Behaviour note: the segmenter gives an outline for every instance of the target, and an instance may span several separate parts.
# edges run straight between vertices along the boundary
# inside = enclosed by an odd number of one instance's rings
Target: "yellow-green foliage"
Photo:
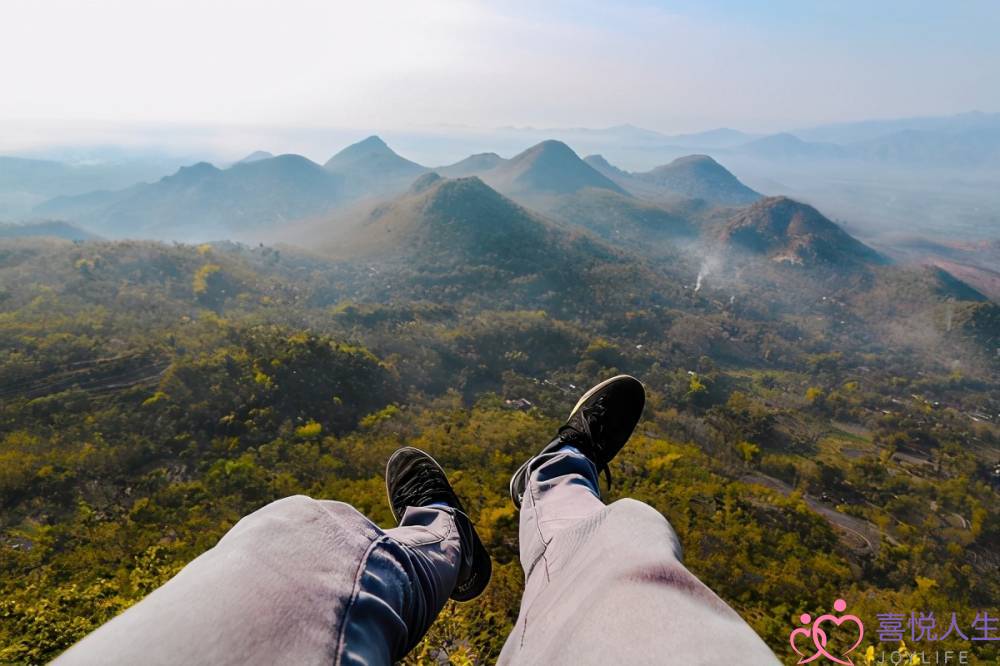
[[[568,283],[517,278],[492,270],[425,272],[392,282],[350,275],[312,259],[285,263],[267,248],[172,246],[131,242],[10,248],[0,259],[0,663],[44,663],[104,621],[131,605],[217,541],[241,517],[278,498],[297,493],[348,502],[382,526],[393,525],[382,476],[386,459],[401,445],[424,447],[442,463],[494,556],[494,581],[474,604],[449,604],[407,663],[494,663],[518,612],[523,576],[517,553],[518,515],[506,495],[510,473],[550,439],[581,391],[613,370],[636,373],[650,390],[644,420],[612,466],[616,483],[604,499],[632,497],[650,504],[670,519],[684,547],[686,565],[729,603],[784,657],[794,614],[827,612],[838,596],[867,621],[890,609],[968,613],[998,606],[1000,583],[987,567],[1000,535],[999,506],[980,452],[1000,445],[996,424],[968,416],[995,396],[998,385],[971,363],[959,375],[921,362],[908,350],[844,348],[802,319],[755,319],[674,293],[664,281],[623,282],[619,264],[604,267],[581,299]],[[882,539],[876,553],[867,552],[814,508],[826,492],[828,510],[849,513]],[[948,642],[941,649],[968,649],[981,661],[995,660],[990,644]],[[773,313],[765,296],[742,295],[747,312]],[[499,283],[505,288],[483,297],[477,291]]]
[[[303,439],[315,439],[322,433],[322,424],[314,421],[309,422],[296,428],[295,433],[296,437]]]
[[[195,295],[200,296],[206,293],[209,288],[209,281],[212,276],[222,270],[220,265],[209,263],[204,265],[195,272],[192,283],[192,288]]]

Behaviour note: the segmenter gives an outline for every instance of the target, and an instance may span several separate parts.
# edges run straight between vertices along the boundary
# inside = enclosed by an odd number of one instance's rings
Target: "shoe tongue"
[[[573,446],[585,453],[592,452],[593,446],[592,438],[588,435],[569,425],[563,425],[559,431],[559,438],[563,445],[568,445]]]

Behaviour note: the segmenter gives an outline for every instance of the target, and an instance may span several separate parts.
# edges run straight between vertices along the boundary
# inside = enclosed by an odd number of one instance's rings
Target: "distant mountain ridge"
[[[96,240],[100,237],[75,225],[60,221],[44,220],[20,224],[0,223],[0,238],[23,238],[46,237],[75,241]]]
[[[272,153],[266,151],[258,150],[251,153],[237,162],[238,163],[246,163],[258,161],[264,159],[269,159],[275,157]]]
[[[134,160],[130,162],[101,164],[73,164],[50,160],[8,156],[0,156],[0,217],[9,218],[24,215],[34,207],[55,196],[84,194],[95,190],[124,188],[144,180],[162,177],[171,168],[162,162]]]
[[[175,238],[183,234],[201,240],[230,236],[259,227],[329,212],[343,196],[340,178],[298,154],[239,163],[223,170],[204,162],[183,168],[153,184],[142,184],[114,192],[97,192],[75,197],[58,197],[36,208],[36,214],[65,219],[84,224],[102,233],[132,237]]]
[[[740,152],[754,156],[768,159],[785,160],[806,158],[815,159],[838,159],[850,156],[849,151],[842,146],[831,143],[806,142],[791,133],[779,133],[756,139],[743,145],[739,148]]]
[[[458,162],[448,165],[436,168],[435,171],[444,177],[455,178],[482,174],[495,168],[506,161],[495,153],[490,152],[474,154]]]

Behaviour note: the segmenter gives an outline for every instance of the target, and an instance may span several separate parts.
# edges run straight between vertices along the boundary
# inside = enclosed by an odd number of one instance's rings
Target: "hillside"
[[[58,161],[4,156],[0,156],[0,218],[13,218],[25,215],[34,207],[53,197],[65,195],[77,195],[96,190],[120,189],[141,181],[156,179],[176,168],[166,160],[135,160],[106,163],[72,164]]]
[[[676,253],[677,244],[695,239],[700,231],[695,217],[666,206],[623,195],[605,189],[589,188],[572,195],[560,197],[549,202],[544,208],[546,214],[569,225],[582,227],[613,243],[630,249],[641,254],[657,256]]]
[[[327,171],[336,175],[343,180],[346,192],[351,196],[358,197],[376,195],[394,194],[404,190],[416,177],[428,169],[397,154],[378,136],[371,136],[359,142],[346,147],[328,160],[323,166]]]
[[[605,176],[636,196],[654,200],[667,200],[680,198],[699,199],[715,205],[742,205],[758,200],[760,195],[739,181],[734,175],[708,155],[691,155],[678,158],[669,163],[644,172],[627,172],[613,165],[600,155],[591,155],[584,160]]]
[[[22,224],[0,223],[0,238],[20,238],[43,237],[55,238],[74,241],[93,240],[98,239],[98,236],[74,225],[59,221],[38,221]]]
[[[759,158],[778,160],[831,159],[837,159],[849,156],[849,151],[843,147],[836,144],[804,141],[795,135],[788,133],[780,133],[767,136],[748,142],[739,148],[739,152]]]
[[[884,263],[884,259],[876,252],[851,236],[810,206],[785,197],[769,197],[737,212],[728,219],[720,234],[721,240],[730,246],[766,256],[775,261],[804,265],[852,266]]]
[[[501,163],[493,169],[482,174],[482,178],[494,188],[510,196],[540,196],[570,194],[586,188],[600,188],[623,194],[627,194],[621,187],[586,163],[567,145],[557,140],[544,141]]]
[[[688,198],[702,199],[709,202],[726,205],[738,205],[750,203],[759,199],[761,195],[746,186],[724,167],[707,155],[689,155],[645,172],[631,174],[635,179],[651,185],[666,193],[677,195]]]
[[[908,129],[849,145],[849,150],[859,158],[878,163],[901,164],[912,167],[939,168],[944,166],[962,169],[995,169],[1000,167],[1000,123],[993,126],[948,132]]]
[[[784,644],[788,629],[768,616],[775,604],[823,605],[842,590],[856,586],[875,608],[923,603],[958,609],[982,608],[996,599],[995,548],[1000,522],[987,474],[1000,433],[984,414],[996,414],[998,386],[987,359],[967,351],[966,334],[996,344],[996,304],[954,300],[962,292],[884,266],[874,287],[843,280],[822,285],[822,300],[803,277],[780,284],[789,308],[753,282],[747,266],[731,284],[711,273],[698,294],[665,277],[677,262],[643,268],[642,262],[525,210],[473,178],[450,180],[426,174],[405,194],[365,218],[380,241],[358,256],[346,245],[338,262],[284,248],[18,239],[0,241],[0,441],[0,611],[0,662],[43,662],[165,580],[214,541],[241,516],[282,495],[301,493],[353,503],[382,525],[391,524],[380,476],[387,456],[402,443],[425,447],[448,467],[496,560],[494,581],[478,603],[454,606],[427,639],[429,647],[461,643],[485,660],[496,652],[516,614],[523,573],[516,562],[516,517],[504,493],[511,470],[553,432],[584,386],[620,371],[642,376],[650,395],[642,427],[614,464],[616,482],[607,499],[629,496],[649,502],[671,520],[688,550],[685,563],[749,619],[772,647]],[[915,575],[955,582],[929,590],[910,589]],[[928,504],[929,478],[948,488]],[[530,402],[529,411],[513,410],[505,400]],[[881,338],[897,328],[908,337]],[[735,566],[753,581],[732,577]]]
[[[464,177],[482,174],[496,168],[505,160],[495,153],[490,152],[474,154],[458,162],[435,169],[436,172],[445,177],[453,178]]]
[[[505,303],[540,298],[552,308],[569,307],[576,295],[595,285],[597,280],[618,272],[631,283],[643,284],[641,265],[618,266],[623,260],[617,251],[582,232],[555,224],[496,192],[477,177],[445,179],[433,173],[422,176],[404,195],[375,207],[346,234],[325,246],[327,252],[344,260],[380,266],[379,271],[393,273],[392,290],[426,298],[496,298]],[[606,296],[618,298],[611,290]]]
[[[256,229],[327,212],[342,199],[343,187],[340,178],[298,154],[238,163],[224,170],[203,162],[185,168],[152,184],[142,184],[114,192],[98,192],[72,197],[59,197],[37,207],[35,214],[77,222],[109,236],[206,240],[229,237]]]
[[[614,180],[617,178],[628,178],[628,173],[611,164],[603,155],[597,154],[585,156],[584,161],[596,170],[610,179]]]

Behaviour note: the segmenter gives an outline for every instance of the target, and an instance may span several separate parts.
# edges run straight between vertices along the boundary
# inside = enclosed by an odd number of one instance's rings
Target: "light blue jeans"
[[[156,591],[73,646],[57,660],[56,664],[389,664],[403,657],[422,637],[455,587],[461,544],[451,508],[408,508],[399,527],[383,531],[348,505],[299,496],[272,503],[240,521],[217,544]],[[678,538],[663,516],[647,505],[628,499],[606,505],[600,500],[595,465],[572,448],[535,457],[520,515],[520,556],[527,580],[518,620],[499,657],[500,664],[776,664],[775,656],[741,618],[682,565]]]
[[[591,461],[570,446],[535,458],[530,465],[531,475],[521,507],[519,532],[520,560],[526,576],[519,617],[499,657],[498,664],[684,664],[779,664],[775,656],[753,630],[723,601],[681,564],[681,543],[667,520],[651,506],[626,498],[605,506],[600,497],[597,470]]]

